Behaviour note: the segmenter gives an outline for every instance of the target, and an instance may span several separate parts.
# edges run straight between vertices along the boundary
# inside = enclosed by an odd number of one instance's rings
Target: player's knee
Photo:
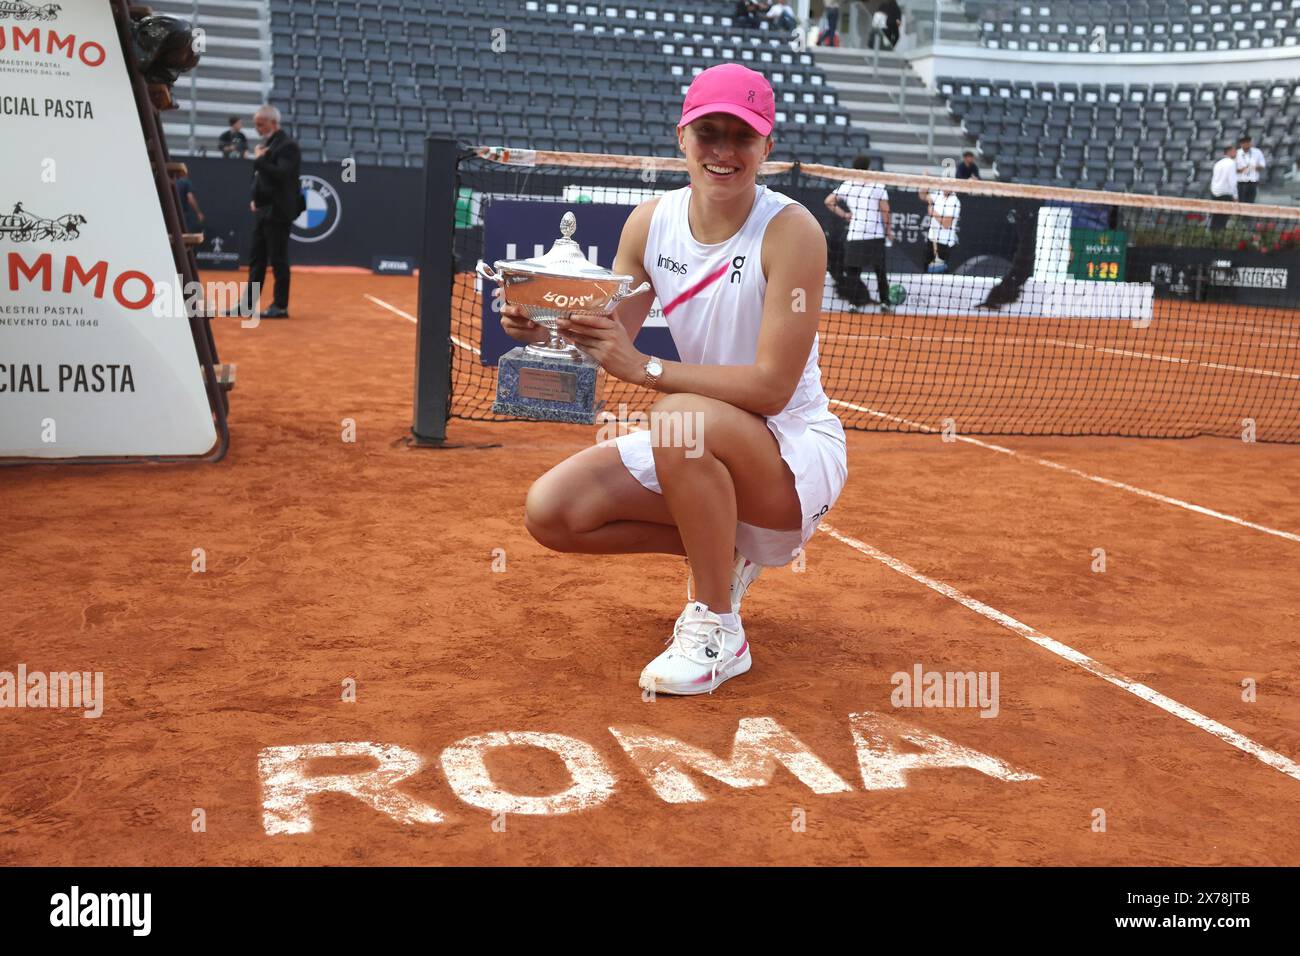
[[[557,551],[570,551],[572,543],[572,531],[569,525],[566,505],[563,498],[549,493],[543,480],[538,479],[531,487],[526,498],[524,520],[525,528],[536,541],[549,549]]]
[[[683,392],[681,393],[672,393],[661,396],[651,407],[651,415],[681,415],[695,413],[701,413],[707,401],[701,396],[694,393]]]

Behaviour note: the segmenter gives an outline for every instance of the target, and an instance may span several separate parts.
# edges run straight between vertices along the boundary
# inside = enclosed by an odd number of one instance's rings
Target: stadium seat
[[[281,103],[312,103],[294,112],[298,124],[355,122],[357,149],[368,157],[410,163],[407,147],[369,149],[369,134],[416,131],[444,122],[468,139],[504,133],[578,150],[591,146],[574,127],[583,121],[625,152],[674,148],[670,116],[692,75],[722,59],[734,59],[765,72],[773,82],[782,116],[779,143],[794,157],[833,152],[838,162],[867,147],[811,53],[793,50],[777,31],[740,29],[709,2],[629,0],[606,4],[572,0],[527,0],[522,5],[450,3],[435,17],[415,5],[373,0],[270,0],[273,43],[272,82]],[[987,158],[1027,179],[1128,180],[1127,166],[1112,167],[1106,144],[1119,145],[1117,163],[1131,163],[1137,189],[1181,173],[1172,163],[1210,160],[1203,148],[1247,128],[1269,137],[1265,149],[1291,148],[1300,113],[1295,83],[1109,85],[1039,80],[1010,82],[944,76],[936,86],[951,115]],[[1293,0],[1232,0],[1214,13],[1212,0],[1130,0],[1119,16],[1065,0],[966,0],[966,10],[978,23],[981,42],[1049,49],[1089,48],[1096,26],[1107,26],[1106,47],[1133,50],[1180,42],[1251,48],[1300,36]],[[508,12],[515,26],[509,58],[492,51],[490,17]],[[612,90],[638,109],[591,116],[592,89]],[[521,109],[499,113],[487,107],[509,104]]]

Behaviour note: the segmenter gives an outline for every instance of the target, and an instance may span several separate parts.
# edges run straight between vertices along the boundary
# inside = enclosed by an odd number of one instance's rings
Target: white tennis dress
[[[714,245],[697,242],[688,224],[689,186],[662,195],[652,217],[643,266],[649,276],[682,361],[689,364],[750,365],[755,362],[767,282],[761,266],[762,241],[770,220],[795,200],[756,184],[754,204],[742,228],[731,239]],[[815,337],[806,365],[790,401],[781,412],[765,420],[778,441],[781,455],[793,473],[803,513],[801,531],[778,531],[737,523],[737,548],[743,556],[761,565],[782,566],[790,562],[840,495],[847,476],[845,432],[838,418],[830,411],[818,367],[818,341]],[[615,439],[623,464],[645,488],[663,494],[655,470],[651,442],[652,432],[644,429]]]

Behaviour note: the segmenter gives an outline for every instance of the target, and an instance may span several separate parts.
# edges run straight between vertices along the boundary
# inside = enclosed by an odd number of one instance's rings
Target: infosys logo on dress
[[[687,274],[687,264],[678,262],[674,259],[660,254],[657,260],[657,267],[664,269],[674,274],[683,275]]]

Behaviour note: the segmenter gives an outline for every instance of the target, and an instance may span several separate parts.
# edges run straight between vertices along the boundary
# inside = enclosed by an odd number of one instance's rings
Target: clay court
[[[903,865],[1290,864],[1300,857],[1297,668],[1300,622],[1300,484],[1296,446],[1225,438],[1153,439],[1010,437],[946,440],[937,434],[849,432],[849,483],[798,570],[768,570],[749,595],[744,616],[755,668],[709,697],[642,699],[635,677],[669,634],[687,575],[679,558],[561,556],[542,549],[521,527],[523,497],[532,478],[593,440],[594,428],[452,420],[448,435],[465,447],[433,451],[409,448],[416,280],[319,274],[296,277],[294,319],[247,329],[228,319],[215,325],[223,360],[238,364],[229,455],[217,465],[33,466],[1,471],[6,602],[0,613],[0,661],[36,669],[104,672],[104,715],[30,709],[8,712],[0,776],[0,863],[73,865],[468,864],[899,864]],[[296,811],[269,789],[258,761],[270,748],[360,742],[419,755],[408,776],[369,803],[338,792],[309,796]],[[777,726],[803,745],[802,779],[785,766],[736,768],[737,787],[692,770],[693,799],[671,783],[673,755],[630,745],[656,734],[728,760],[738,729]],[[998,673],[1002,693],[995,718],[972,708],[894,708],[891,674],[923,670]],[[576,785],[562,758],[521,738],[490,738],[485,764],[495,796],[476,786],[463,739],[498,733],[558,735],[589,790],[535,814],[484,809],[504,792],[522,807]],[[1277,316],[1259,316],[1253,330],[1273,370],[1296,379],[1296,332]],[[964,767],[900,769],[918,748],[902,734],[985,757],[983,770]],[[308,774],[366,774],[375,756],[316,757],[300,752]],[[355,421],[355,443],[342,440],[345,418]]]

